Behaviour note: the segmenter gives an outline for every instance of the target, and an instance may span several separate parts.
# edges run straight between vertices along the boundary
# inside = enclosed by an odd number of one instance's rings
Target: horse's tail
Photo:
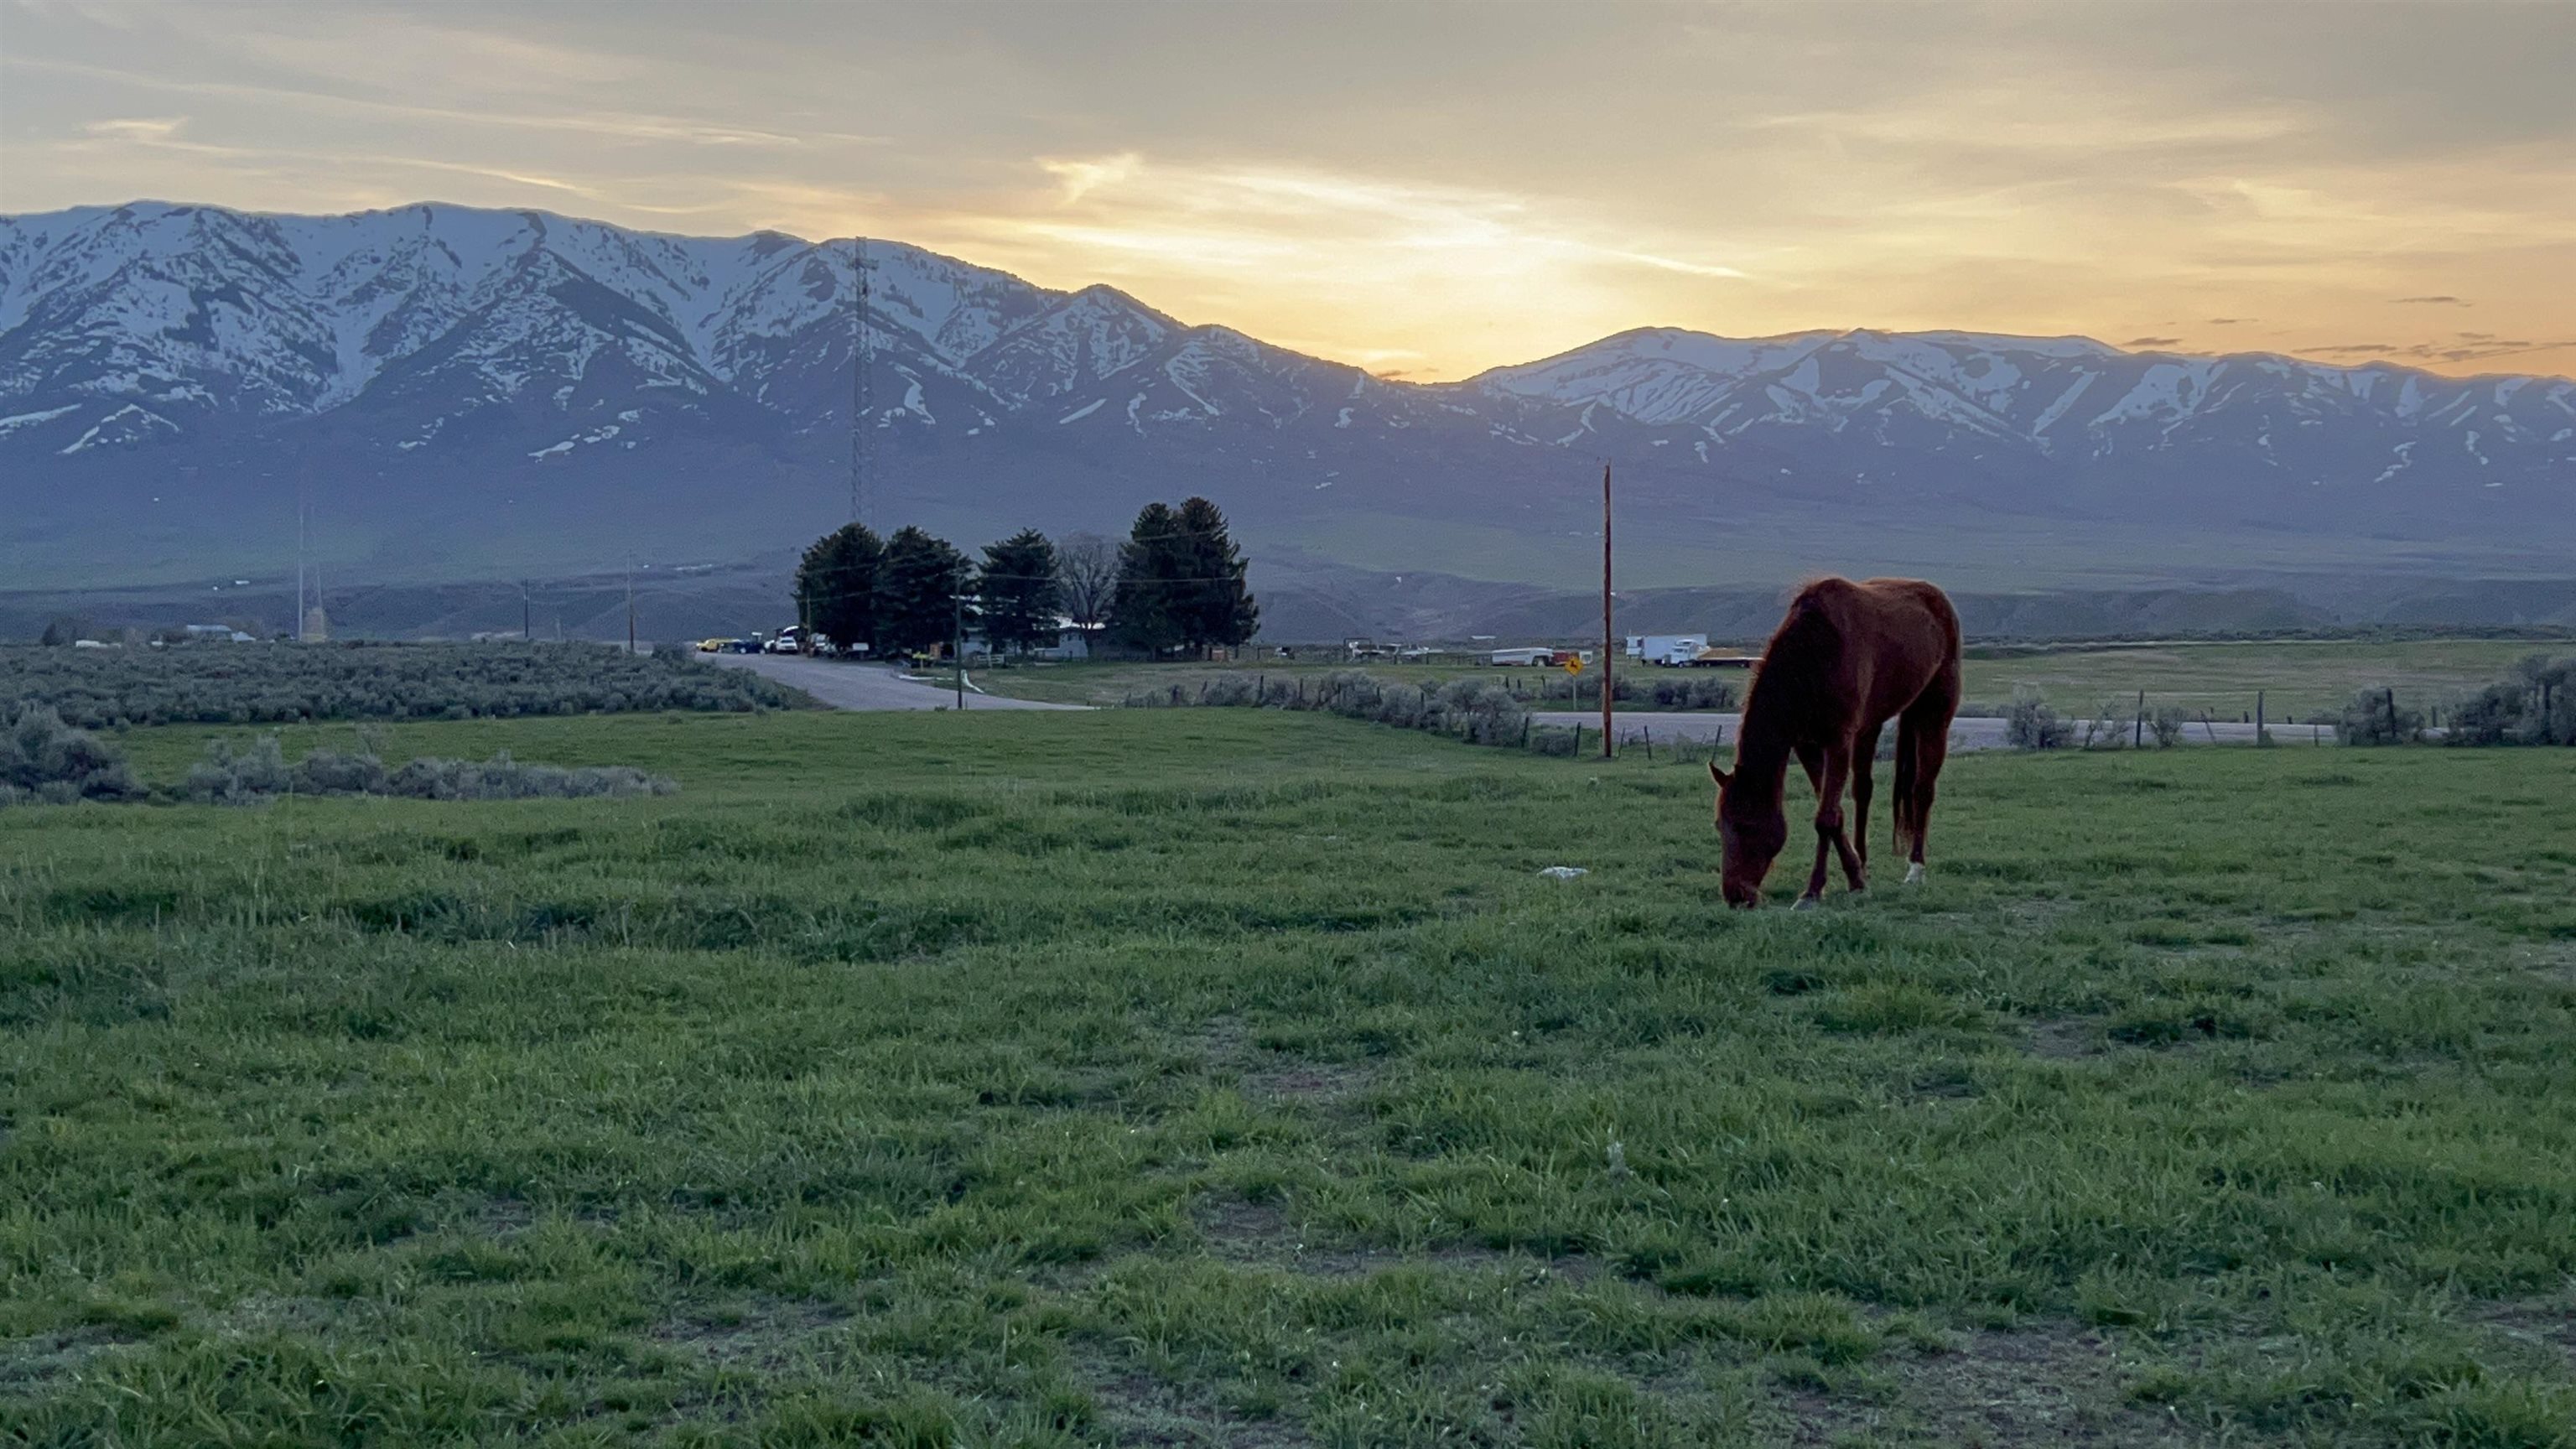
[[[1918,730],[1909,717],[1899,716],[1894,765],[1893,818],[1893,843],[1895,856],[1901,860],[1909,855],[1916,828],[1915,790],[1918,767]]]

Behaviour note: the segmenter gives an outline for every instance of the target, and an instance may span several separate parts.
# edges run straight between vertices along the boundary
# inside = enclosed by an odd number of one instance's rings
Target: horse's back
[[[1939,587],[1917,579],[1875,578],[1859,581],[1836,577],[1811,581],[1797,592],[1775,646],[1794,646],[1836,683],[1828,692],[1849,701],[1844,707],[1859,712],[1865,726],[1898,713],[1946,679],[1946,695],[1955,696],[1961,649],[1961,631],[1955,609]]]
[[[1960,654],[1961,628],[1956,610],[1942,589],[1928,581],[1906,578],[1873,578],[1856,581],[1837,576],[1808,581],[1793,598],[1789,613],[1792,620],[1810,612],[1830,620],[1846,648],[1857,645],[1879,652],[1892,650],[1908,656],[1955,661]]]

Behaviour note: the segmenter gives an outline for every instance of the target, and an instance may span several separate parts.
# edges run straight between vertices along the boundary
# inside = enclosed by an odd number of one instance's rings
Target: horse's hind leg
[[[1902,856],[1909,851],[1915,828],[1913,804],[1916,786],[1917,746],[1918,730],[1908,715],[1898,718],[1891,806],[1894,849]],[[1909,869],[1909,880],[1916,874]]]
[[[1906,879],[1910,883],[1921,881],[1924,871],[1925,838],[1939,774],[1945,761],[1951,722],[1958,703],[1959,683],[1955,670],[1945,670],[1906,716],[1905,723],[1914,735],[1912,797],[1907,806],[1911,816],[1910,861]]]

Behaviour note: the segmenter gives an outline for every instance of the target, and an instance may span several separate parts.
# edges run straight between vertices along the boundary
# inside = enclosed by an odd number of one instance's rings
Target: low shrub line
[[[519,762],[504,751],[483,762],[425,756],[388,768],[372,740],[353,753],[317,747],[290,764],[276,735],[261,735],[245,747],[217,739],[176,788],[159,794],[139,784],[115,747],[66,722],[49,706],[19,709],[0,731],[0,805],[166,800],[220,804],[255,804],[285,796],[360,796],[450,801],[604,798],[675,794],[672,780],[626,766],[572,768]]]
[[[751,671],[718,668],[684,649],[662,648],[646,655],[595,644],[188,644],[157,648],[84,649],[0,647],[0,711],[47,704],[75,727],[94,729],[179,723],[257,724],[339,720],[504,717],[662,711],[744,712],[801,707],[803,696]]]
[[[2576,655],[2553,659],[2541,653],[2519,660],[2507,677],[2454,707],[2438,735],[2441,743],[2458,746],[2576,746]],[[2337,727],[2340,740],[2352,745],[2390,745],[2422,741],[2434,735],[2422,707],[2401,702],[2393,686],[2375,686],[2358,691],[2345,708]]]
[[[1446,682],[1388,683],[1359,671],[1338,671],[1317,681],[1307,677],[1272,679],[1231,673],[1207,680],[1194,689],[1183,686],[1132,694],[1123,702],[1130,708],[1237,707],[1314,711],[1395,727],[1440,734],[1471,744],[1529,749],[1542,754],[1569,755],[1577,750],[1579,731],[1573,728],[1536,725],[1513,692],[1488,679],[1462,678]]]

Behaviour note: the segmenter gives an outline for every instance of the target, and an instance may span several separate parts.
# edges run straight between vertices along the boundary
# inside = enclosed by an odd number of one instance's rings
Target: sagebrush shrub
[[[0,804],[25,802],[64,803],[85,799],[116,800],[135,798],[143,793],[118,751],[85,730],[67,724],[50,705],[26,705],[10,710],[0,731]]]
[[[389,771],[371,746],[354,754],[317,748],[290,767],[275,735],[263,735],[243,749],[221,740],[209,743],[206,759],[192,768],[180,789],[184,798],[201,803],[255,803],[285,795],[372,796],[449,801],[475,801],[668,795],[677,789],[671,780],[624,766],[570,768],[517,762],[505,751],[484,762],[422,756]]]
[[[317,720],[500,717],[664,710],[735,712],[794,707],[800,696],[751,671],[719,668],[684,650],[638,654],[592,644],[280,644],[197,644],[94,650],[0,647],[0,711],[44,703],[77,728],[178,723],[270,724]]]
[[[2421,711],[2396,700],[2392,691],[2383,686],[2359,690],[2346,706],[2337,725],[2339,738],[2346,745],[2391,745],[2415,741],[2421,737],[2425,722]]]
[[[2007,743],[2016,748],[2038,750],[2061,748],[2068,742],[2067,726],[2047,703],[2035,694],[2017,694],[2005,715]]]

